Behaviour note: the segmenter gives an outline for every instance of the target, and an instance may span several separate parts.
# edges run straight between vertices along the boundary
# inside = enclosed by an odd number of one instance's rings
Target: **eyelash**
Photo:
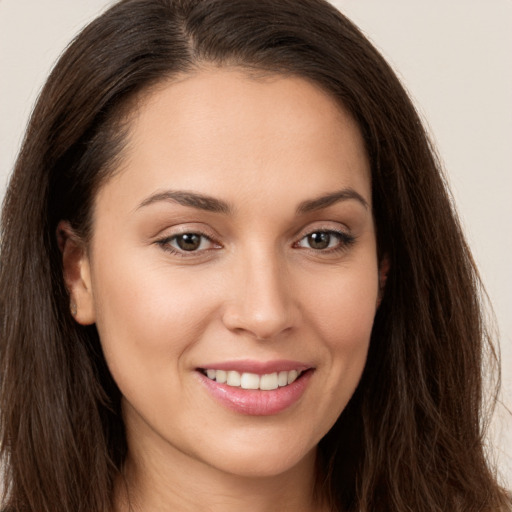
[[[210,236],[200,232],[191,231],[173,235],[156,241],[157,244],[165,251],[180,257],[192,257],[195,255],[221,248],[222,246],[214,241]],[[333,247],[329,247],[322,249],[309,248],[305,247],[304,248],[315,253],[332,254],[345,251],[356,242],[356,237],[345,232],[332,229],[317,229],[303,235],[298,241],[293,244],[293,248],[300,248],[300,243],[313,235],[319,235],[324,234],[338,238],[338,243]],[[205,241],[216,246],[205,249],[186,250],[174,247],[170,244],[174,241],[184,236],[197,236],[201,238],[200,245]]]
[[[294,243],[294,247],[299,247],[299,244],[310,236],[315,235],[325,234],[338,239],[338,243],[333,247],[328,247],[324,249],[307,248],[312,252],[326,254],[333,254],[345,251],[356,242],[356,237],[343,231],[330,228],[323,229],[321,228],[309,232],[303,235],[298,242]]]
[[[200,253],[220,248],[220,244],[216,243],[211,237],[201,232],[190,231],[176,234],[156,241],[157,244],[165,251],[177,256],[182,257],[191,257]],[[201,244],[206,241],[212,244],[216,247],[206,249],[186,251],[186,250],[173,247],[171,244],[173,241],[186,236],[197,236],[201,238]]]

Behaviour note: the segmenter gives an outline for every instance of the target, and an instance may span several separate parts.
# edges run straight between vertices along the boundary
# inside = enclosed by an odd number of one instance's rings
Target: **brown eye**
[[[189,257],[204,255],[209,251],[215,249],[221,249],[222,245],[216,242],[207,235],[199,232],[186,232],[166,237],[156,241],[156,244],[162,248],[165,251],[177,256],[191,256]]]
[[[174,238],[175,244],[178,248],[184,251],[194,251],[200,248],[202,241],[203,236],[193,233],[184,233],[186,234],[179,235]]]
[[[203,234],[190,232],[176,235],[157,241],[158,244],[165,250],[175,254],[183,255],[186,253],[199,253],[206,250],[214,248],[220,248],[209,237]]]
[[[307,236],[307,240],[309,245],[312,249],[320,250],[328,248],[330,245],[332,237],[330,233],[326,232],[315,232]]]
[[[314,231],[304,236],[295,246],[298,247],[318,251],[323,251],[327,252],[345,249],[353,243],[354,243],[355,239],[352,235],[345,233],[332,230],[325,230],[323,231]]]

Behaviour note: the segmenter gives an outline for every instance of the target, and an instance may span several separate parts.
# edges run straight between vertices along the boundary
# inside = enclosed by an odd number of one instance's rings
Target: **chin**
[[[210,454],[210,465],[214,466],[221,471],[244,478],[264,478],[273,477],[304,468],[310,468],[315,465],[317,444],[305,443],[295,437],[295,432],[290,432],[283,436],[269,435],[261,439],[256,439],[252,442],[240,438],[235,440],[231,436],[223,446],[218,446],[223,454]]]

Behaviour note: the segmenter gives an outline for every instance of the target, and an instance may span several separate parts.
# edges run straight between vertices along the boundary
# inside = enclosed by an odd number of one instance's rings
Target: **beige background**
[[[503,405],[498,407],[494,429],[495,445],[503,482],[512,489],[512,417],[505,407],[512,409],[512,85],[512,0],[387,0],[333,0],[334,4],[355,21],[383,53],[398,72],[428,124],[443,158],[466,231],[495,309],[500,329],[503,371]],[[106,0],[0,0],[0,198],[3,193],[29,114],[41,86],[57,57],[77,31],[111,2]]]

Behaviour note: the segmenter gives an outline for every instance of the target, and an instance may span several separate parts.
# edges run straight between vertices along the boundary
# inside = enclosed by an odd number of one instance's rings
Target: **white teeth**
[[[266,374],[261,377],[260,385],[260,389],[263,390],[273,390],[278,388],[278,377],[277,373],[274,373],[270,374]]]
[[[260,379],[259,375],[250,373],[243,373],[241,376],[241,387],[244,389],[259,389],[260,387]]]
[[[279,387],[283,387],[287,385],[288,383],[288,372],[286,371],[280,371],[278,375],[278,383]]]
[[[226,383],[230,386],[237,387],[239,387],[241,383],[241,374],[235,371],[228,371],[227,374],[227,379]]]
[[[293,370],[288,373],[287,383],[290,384],[294,382],[297,378],[299,374],[298,373],[296,370]]]
[[[229,371],[208,369],[204,372],[208,378],[222,384],[226,384],[233,387],[239,387],[250,390],[274,390],[280,387],[286,386],[294,382],[300,375],[302,371],[293,370],[289,371],[284,371],[261,375],[246,372],[242,373],[235,371]]]

